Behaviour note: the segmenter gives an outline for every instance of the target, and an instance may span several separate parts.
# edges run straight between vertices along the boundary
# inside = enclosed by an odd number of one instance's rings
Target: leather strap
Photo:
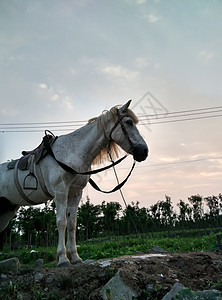
[[[40,183],[41,188],[44,193],[49,199],[53,199],[54,198],[48,191],[45,184],[42,173],[41,169],[39,165],[40,164],[35,164],[35,166],[36,174],[39,180],[39,185]]]
[[[135,166],[135,160],[134,162],[129,173],[125,179],[115,187],[112,190],[108,191],[101,190],[95,182],[94,182],[90,177],[89,182],[93,188],[100,192],[105,193],[112,193],[122,188],[122,186],[126,183],[132,172]]]
[[[47,134],[46,134],[43,139],[44,146],[47,151],[59,165],[61,167],[67,172],[71,174],[88,175],[96,174],[100,172],[104,171],[118,164],[124,159],[128,156],[126,155],[115,162],[113,160],[111,164],[105,167],[90,171],[82,172],[78,172],[60,161],[56,159],[56,158],[51,148],[50,143],[49,143]],[[117,121],[111,131],[109,137],[108,151],[110,151],[110,144],[112,140],[111,136],[113,132],[120,123],[121,127],[121,128],[124,134],[127,138],[129,142],[131,148],[133,149],[133,145],[131,140],[130,139],[122,120],[122,119],[127,116],[120,116],[119,111],[117,111],[118,120]],[[95,182],[90,178],[89,181],[92,187],[98,191],[105,193],[111,193],[116,191],[120,189],[126,183],[132,172],[135,166],[135,160],[130,171],[127,177],[120,183],[115,187],[112,190],[108,191],[101,190]]]
[[[104,171],[118,164],[128,156],[126,155],[124,156],[115,162],[107,166],[94,170],[83,172],[79,172],[75,170],[58,160],[56,158],[50,146],[47,136],[44,136],[43,140],[44,144],[44,145],[47,151],[54,159],[60,166],[61,167],[67,172],[71,174],[78,175],[91,175],[96,174],[100,172]]]
[[[31,200],[27,197],[23,191],[23,189],[22,189],[18,179],[18,160],[15,166],[14,173],[14,179],[16,187],[20,195],[23,199],[25,201],[29,204],[32,205],[36,205],[36,203]]]

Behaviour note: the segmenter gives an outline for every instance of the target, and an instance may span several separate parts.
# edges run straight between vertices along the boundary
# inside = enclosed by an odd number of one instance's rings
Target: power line
[[[214,106],[216,107],[200,108],[196,109],[188,110],[177,111],[169,113],[163,113],[152,115],[143,114],[138,117],[141,123],[138,125],[149,125],[169,123],[176,122],[196,120],[199,120],[208,118],[221,117],[222,115],[217,113],[222,112],[222,106]],[[87,121],[76,120],[72,121],[63,121],[41,122],[33,122],[11,123],[0,123],[0,132],[4,133],[5,132],[40,132],[44,131],[45,127],[50,128],[54,128],[54,131],[70,131],[70,129],[83,126],[87,123]]]
[[[201,108],[197,109],[185,110],[180,111],[170,112],[161,113],[153,115],[154,114],[149,115],[145,115],[145,114],[141,116],[148,117],[156,116],[158,117],[162,115],[167,116],[165,115],[173,114],[177,114],[186,113],[195,112],[195,111],[197,112],[209,110],[215,110],[222,109],[222,106],[213,106],[215,107]]]
[[[21,126],[26,125],[39,125],[46,124],[44,125],[51,124],[60,124],[77,123],[84,123],[84,124],[88,122],[89,121],[84,121],[77,120],[73,121],[59,121],[43,122],[28,122],[12,123],[0,123],[0,126],[12,126],[10,125],[14,126],[16,125],[20,126],[21,124]]]
[[[213,160],[217,160],[222,159],[222,156],[215,157],[213,156],[208,156],[210,157],[196,158],[198,159],[183,160],[172,162],[157,163],[145,165],[138,165],[137,163],[137,169],[140,168],[150,168],[155,167],[170,166],[174,166],[182,164],[186,164],[198,162],[202,161]],[[129,169],[126,167],[122,167],[124,168],[118,168],[119,170],[124,169]]]
[[[150,117],[147,117],[146,115],[139,117],[139,120],[142,121],[144,117],[145,119],[145,120],[162,119],[172,118],[181,117],[193,116],[200,115],[208,114],[213,113],[218,113],[222,111],[222,109],[218,110],[208,111],[202,112],[190,113],[182,114],[181,116],[181,112],[174,112],[167,114],[168,113],[164,114],[150,115]],[[160,115],[163,115],[161,118]]]
[[[210,160],[217,160],[222,159],[222,156],[212,157],[214,156],[207,156],[209,157],[204,157],[196,159],[185,160],[181,160],[176,162],[169,162],[144,165],[141,165],[137,164],[136,169],[134,173],[134,176],[141,175],[139,174],[144,174],[144,172],[139,172],[137,171],[145,168],[147,169],[148,167],[149,169],[148,173],[158,171],[165,169],[171,168],[172,167],[176,167],[181,165],[199,162],[202,162]],[[124,170],[128,169],[128,167],[118,167],[118,171]],[[105,179],[104,177],[103,181],[109,181],[112,179]],[[146,173],[147,175],[147,171],[146,169]]]
[[[188,118],[180,119],[173,120],[159,121],[155,122],[141,123],[141,125],[154,125],[156,124],[171,123],[185,121],[198,120],[212,118],[217,117],[221,117],[222,115],[222,114],[220,115],[205,116],[199,117]]]

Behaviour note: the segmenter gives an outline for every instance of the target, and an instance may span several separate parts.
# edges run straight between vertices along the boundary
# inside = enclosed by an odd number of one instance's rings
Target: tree
[[[79,238],[85,240],[83,239],[88,239],[92,238],[93,234],[95,236],[98,234],[99,230],[100,221],[99,217],[101,214],[101,207],[98,205],[94,206],[94,205],[90,203],[90,199],[87,196],[86,203],[81,205],[78,209],[78,226],[77,226]]]
[[[190,197],[188,199],[193,206],[193,218],[195,222],[199,222],[201,219],[203,215],[203,200],[202,195],[201,197],[198,193],[197,195],[193,195]]]
[[[107,232],[113,234],[118,227],[119,215],[120,210],[122,209],[121,205],[117,202],[110,202],[105,204],[105,201],[103,201],[101,206],[101,210],[103,214],[103,216],[101,219],[101,224],[102,228],[101,229],[105,232]]]
[[[161,216],[161,223],[165,226],[172,226],[174,222],[176,216],[173,210],[172,202],[170,197],[166,195],[165,196],[165,201],[159,201],[159,208]]]
[[[121,229],[123,234],[128,234],[132,233],[145,232],[150,229],[149,224],[150,226],[150,217],[148,213],[148,209],[144,208],[139,208],[139,202],[137,201],[136,203],[132,202],[131,201],[131,205],[128,205],[123,212],[123,215],[120,222],[121,224]]]
[[[183,200],[179,200],[181,201],[176,205],[179,207],[179,211],[178,220],[182,226],[186,224],[189,220],[190,222],[192,218],[192,209],[189,205],[189,203],[185,203]]]
[[[57,241],[56,226],[56,219],[55,206],[54,202],[47,202],[43,209],[39,207],[28,207],[30,208],[21,207],[18,212],[17,223],[18,231],[20,234],[24,244],[28,245],[28,246],[32,245],[39,246],[50,246],[55,245]]]
[[[215,217],[219,216],[220,209],[219,205],[219,201],[218,197],[214,196],[209,196],[205,198],[204,199],[209,209],[209,213],[210,217]]]

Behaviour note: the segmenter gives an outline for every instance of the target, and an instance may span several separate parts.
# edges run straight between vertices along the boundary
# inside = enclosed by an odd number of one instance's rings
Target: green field
[[[164,251],[175,252],[204,251],[214,251],[219,247],[217,237],[218,236],[222,237],[222,233],[210,233],[206,235],[200,234],[200,232],[196,233],[193,232],[191,236],[180,236],[180,235],[172,237],[159,237],[147,238],[144,234],[143,237],[127,236],[109,237],[101,239],[93,239],[78,244],[78,253],[83,260],[91,259],[96,260],[103,258],[109,258],[124,255],[131,255],[140,252],[146,253],[152,248],[156,246],[161,247]],[[30,253],[31,249],[21,249],[14,251],[10,251],[5,247],[0,254],[0,260],[6,259],[12,257],[18,257],[22,265],[34,265],[37,258],[43,258],[44,262],[44,265],[51,266],[55,266],[56,262],[56,247],[50,247],[48,248],[35,248],[35,250],[39,252]],[[158,236],[162,235],[158,232]]]

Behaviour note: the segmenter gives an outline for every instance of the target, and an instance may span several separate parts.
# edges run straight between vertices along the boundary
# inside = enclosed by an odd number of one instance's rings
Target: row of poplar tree
[[[217,196],[203,197],[199,195],[194,195],[188,198],[187,202],[180,200],[177,204],[177,213],[173,206],[171,198],[168,196],[148,208],[142,207],[140,209],[139,202],[133,203],[124,208],[117,202],[107,202],[103,201],[101,205],[93,205],[88,197],[81,204],[78,209],[77,234],[77,239],[82,241],[93,238],[110,235],[123,235],[135,233],[141,233],[161,231],[165,230],[170,231],[181,229],[192,229],[212,227],[217,227],[222,225],[222,193]],[[56,210],[55,203],[52,201],[45,204],[44,208],[36,207],[21,207],[18,212],[16,217],[11,221],[8,227],[1,236],[0,246],[7,245],[10,247],[53,246],[57,246]]]

